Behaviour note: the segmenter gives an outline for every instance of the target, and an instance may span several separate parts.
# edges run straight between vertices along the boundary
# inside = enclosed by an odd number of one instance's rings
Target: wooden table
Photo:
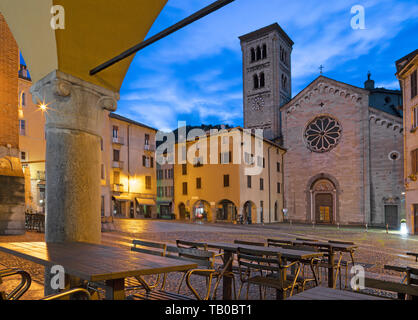
[[[128,277],[146,275],[160,274],[179,271],[185,271],[197,268],[196,263],[156,256],[135,252],[125,249],[115,247],[77,242],[61,243],[27,242],[19,242],[17,243],[0,243],[0,251],[20,257],[41,265],[48,267],[55,265],[59,265],[63,266],[67,275],[77,277],[90,282],[94,282],[105,281],[106,287],[110,288],[106,292],[106,299],[121,300],[125,299],[124,284],[124,279]]]
[[[418,253],[412,252],[407,252],[406,255],[407,255],[415,257],[417,263],[418,261]]]
[[[318,241],[292,240],[292,243],[295,244],[310,246],[317,248],[324,249],[327,251],[325,256],[328,256],[328,288],[335,288],[336,284],[334,273],[335,267],[339,268],[340,260],[337,266],[335,264],[335,252],[345,252],[350,254],[352,262],[354,266],[354,252],[358,246],[351,244],[334,243],[328,242]]]
[[[286,260],[307,260],[322,257],[324,254],[320,252],[307,251],[286,249],[279,247],[265,247],[245,245],[242,244],[226,243],[211,242],[207,244],[209,248],[221,249],[224,253],[224,262],[229,261],[237,251],[238,247],[247,248],[254,250],[260,251],[260,252],[264,251],[278,253]],[[232,279],[229,277],[223,277],[223,300],[232,300]],[[229,265],[228,271],[232,272],[232,265]]]
[[[325,287],[316,287],[311,289],[310,289],[300,293],[288,298],[287,300],[389,300],[384,298],[354,292],[343,290],[338,290]]]

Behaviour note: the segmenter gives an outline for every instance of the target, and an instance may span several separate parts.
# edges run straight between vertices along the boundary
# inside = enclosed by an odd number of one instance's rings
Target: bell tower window
[[[254,87],[254,89],[258,89],[260,87],[259,78],[257,74],[256,73],[253,77]]]
[[[265,59],[267,58],[267,45],[265,44],[263,44],[262,51],[262,58]]]
[[[261,50],[261,49],[258,45],[256,53],[256,57],[257,61],[261,60],[262,55]]]
[[[260,88],[266,87],[265,86],[265,74],[262,72],[260,75]]]
[[[254,48],[251,48],[251,62],[255,62],[256,57],[256,53]]]

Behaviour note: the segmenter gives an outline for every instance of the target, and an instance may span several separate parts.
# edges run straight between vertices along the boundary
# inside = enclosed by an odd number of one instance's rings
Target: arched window
[[[258,45],[256,53],[256,58],[257,62],[259,60],[261,60],[262,52],[261,54],[261,49]]]
[[[21,104],[22,106],[26,106],[26,96],[24,92],[23,92],[21,96]]]
[[[266,87],[265,86],[265,74],[262,72],[260,75],[260,88]]]
[[[254,62],[256,58],[256,56],[255,49],[253,48],[251,48],[251,62]]]
[[[263,59],[267,58],[267,48],[266,44],[263,44],[262,51],[262,57]]]
[[[257,74],[256,73],[253,77],[254,87],[254,89],[258,89],[259,87],[259,78]]]
[[[282,79],[281,78],[282,82],[282,87],[283,89],[287,89],[287,78],[283,73],[281,77]]]

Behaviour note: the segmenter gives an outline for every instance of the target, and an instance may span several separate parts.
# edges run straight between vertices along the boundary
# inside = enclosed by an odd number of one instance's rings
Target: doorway
[[[399,227],[398,210],[398,206],[396,205],[385,205],[384,209],[385,213],[385,224],[388,225],[389,228],[394,229],[398,229]]]

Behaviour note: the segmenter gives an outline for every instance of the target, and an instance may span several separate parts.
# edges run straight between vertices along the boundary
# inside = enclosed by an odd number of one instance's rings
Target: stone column
[[[31,88],[31,92],[36,102],[43,101],[49,105],[46,114],[46,138],[47,142],[46,151],[46,232],[45,236],[46,242],[54,242],[75,241],[95,243],[101,242],[100,185],[100,171],[101,157],[100,144],[103,122],[107,110],[112,111],[116,110],[118,94],[59,71],[54,71],[38,82]]]

